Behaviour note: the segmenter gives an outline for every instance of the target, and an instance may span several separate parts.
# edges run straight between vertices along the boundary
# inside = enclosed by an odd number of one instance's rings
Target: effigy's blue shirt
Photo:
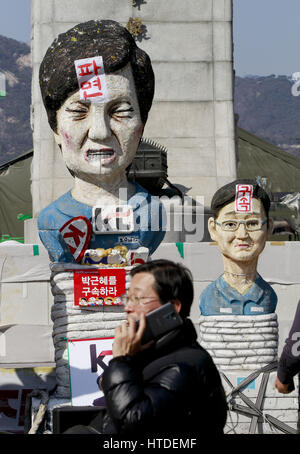
[[[141,246],[149,248],[149,253],[152,254],[164,238],[165,231],[162,225],[163,214],[163,207],[157,196],[151,196],[150,193],[137,183],[134,183],[137,192],[127,201],[128,205],[132,206],[135,220],[135,230],[130,233],[92,234],[88,249],[104,248],[105,249],[112,248],[119,244],[125,245],[130,249],[136,249]],[[75,263],[75,260],[64,240],[59,230],[66,222],[75,217],[80,216],[84,216],[92,223],[92,207],[75,200],[72,196],[70,190],[41,211],[38,217],[38,229],[40,238],[48,252],[51,261],[58,262],[68,262]]]
[[[233,288],[223,279],[223,274],[218,279],[207,286],[202,293],[200,299],[200,306],[201,314],[205,316],[220,315],[258,315],[274,313],[277,305],[277,295],[270,285],[259,275],[251,287],[243,294],[241,294]]]

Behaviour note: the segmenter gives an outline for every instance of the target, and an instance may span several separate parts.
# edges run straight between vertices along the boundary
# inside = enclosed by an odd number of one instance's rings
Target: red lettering
[[[91,82],[89,81],[84,81],[86,82],[81,82],[80,87],[81,85],[81,89],[90,89],[91,87]]]
[[[81,73],[80,71],[79,76],[84,76],[93,74],[93,72],[91,71],[89,71],[88,67],[92,64],[90,63],[85,63],[87,64],[78,65],[78,69],[80,69]]]
[[[98,92],[89,94],[87,94],[86,90],[83,94],[85,100],[86,99],[88,98],[101,96],[104,94],[102,92]]]
[[[79,237],[84,237],[85,233],[80,230],[73,225],[71,225],[73,224],[69,225],[69,230],[70,228],[71,232],[66,233],[62,236],[65,238],[73,237],[77,248],[80,243],[80,241]],[[76,250],[73,247],[74,251]],[[69,246],[70,248],[70,245]]]
[[[98,75],[98,73],[97,69],[101,69],[101,66],[97,66],[96,63],[95,59],[94,61],[93,59],[93,63],[94,71],[95,75]]]

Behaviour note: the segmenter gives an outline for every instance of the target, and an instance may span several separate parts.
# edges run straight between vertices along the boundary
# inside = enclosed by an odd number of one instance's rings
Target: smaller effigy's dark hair
[[[132,277],[139,273],[151,273],[155,280],[153,288],[158,294],[161,304],[165,304],[172,300],[177,300],[181,302],[181,307],[180,314],[182,318],[188,317],[190,313],[190,309],[193,302],[194,295],[193,282],[191,271],[179,263],[175,263],[168,260],[160,259],[158,260],[154,260],[138,266],[132,269],[130,273]]]
[[[79,88],[74,64],[75,60],[97,56],[103,56],[104,69],[106,74],[114,73],[129,64],[131,65],[142,121],[145,126],[154,95],[154,74],[149,56],[137,46],[134,39],[127,29],[117,22],[110,20],[100,20],[81,23],[66,32],[61,34],[56,38],[48,49],[40,65],[39,78],[43,102],[47,112],[50,127],[57,133],[57,122],[56,113],[68,97]]]
[[[254,180],[250,179],[238,179],[225,185],[217,190],[212,199],[211,204],[211,210],[212,214],[215,219],[217,218],[220,210],[225,206],[235,200],[236,192],[236,184],[249,184],[253,185],[253,198],[260,200],[264,208],[267,218],[269,218],[269,212],[271,203],[268,195],[264,189]]]

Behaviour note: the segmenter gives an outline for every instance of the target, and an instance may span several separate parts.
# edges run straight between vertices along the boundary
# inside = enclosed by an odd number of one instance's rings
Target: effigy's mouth
[[[111,148],[100,148],[98,149],[91,149],[87,150],[86,155],[86,159],[89,161],[96,160],[100,160],[103,165],[111,163],[116,159],[116,152]]]

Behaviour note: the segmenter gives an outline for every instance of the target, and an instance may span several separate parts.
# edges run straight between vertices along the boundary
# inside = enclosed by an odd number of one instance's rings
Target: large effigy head
[[[154,95],[154,76],[149,56],[137,46],[129,31],[114,20],[100,20],[79,24],[57,37],[48,49],[40,67],[40,88],[50,127],[54,131],[56,141],[60,147],[66,164],[72,175],[110,175],[114,168],[123,171],[133,161],[147,119]],[[97,142],[106,141],[103,150],[93,144]]]
[[[238,179],[218,189],[214,195],[211,202],[211,211],[213,216],[209,218],[208,227],[212,239],[217,242],[219,248],[222,254],[226,256],[229,260],[242,262],[256,259],[263,250],[271,227],[272,221],[269,217],[270,203],[270,199],[266,191],[253,180],[249,179]],[[239,228],[242,223],[245,228]]]
[[[56,113],[68,97],[78,89],[78,81],[74,63],[75,61],[96,56],[102,56],[105,74],[112,74],[130,65],[132,73],[142,121],[145,126],[152,102],[154,93],[154,74],[149,56],[137,46],[132,36],[125,27],[112,20],[101,20],[97,21],[94,20],[79,24],[57,37],[48,49],[41,63],[39,77],[42,96],[47,113],[50,126],[56,133],[57,127]]]

